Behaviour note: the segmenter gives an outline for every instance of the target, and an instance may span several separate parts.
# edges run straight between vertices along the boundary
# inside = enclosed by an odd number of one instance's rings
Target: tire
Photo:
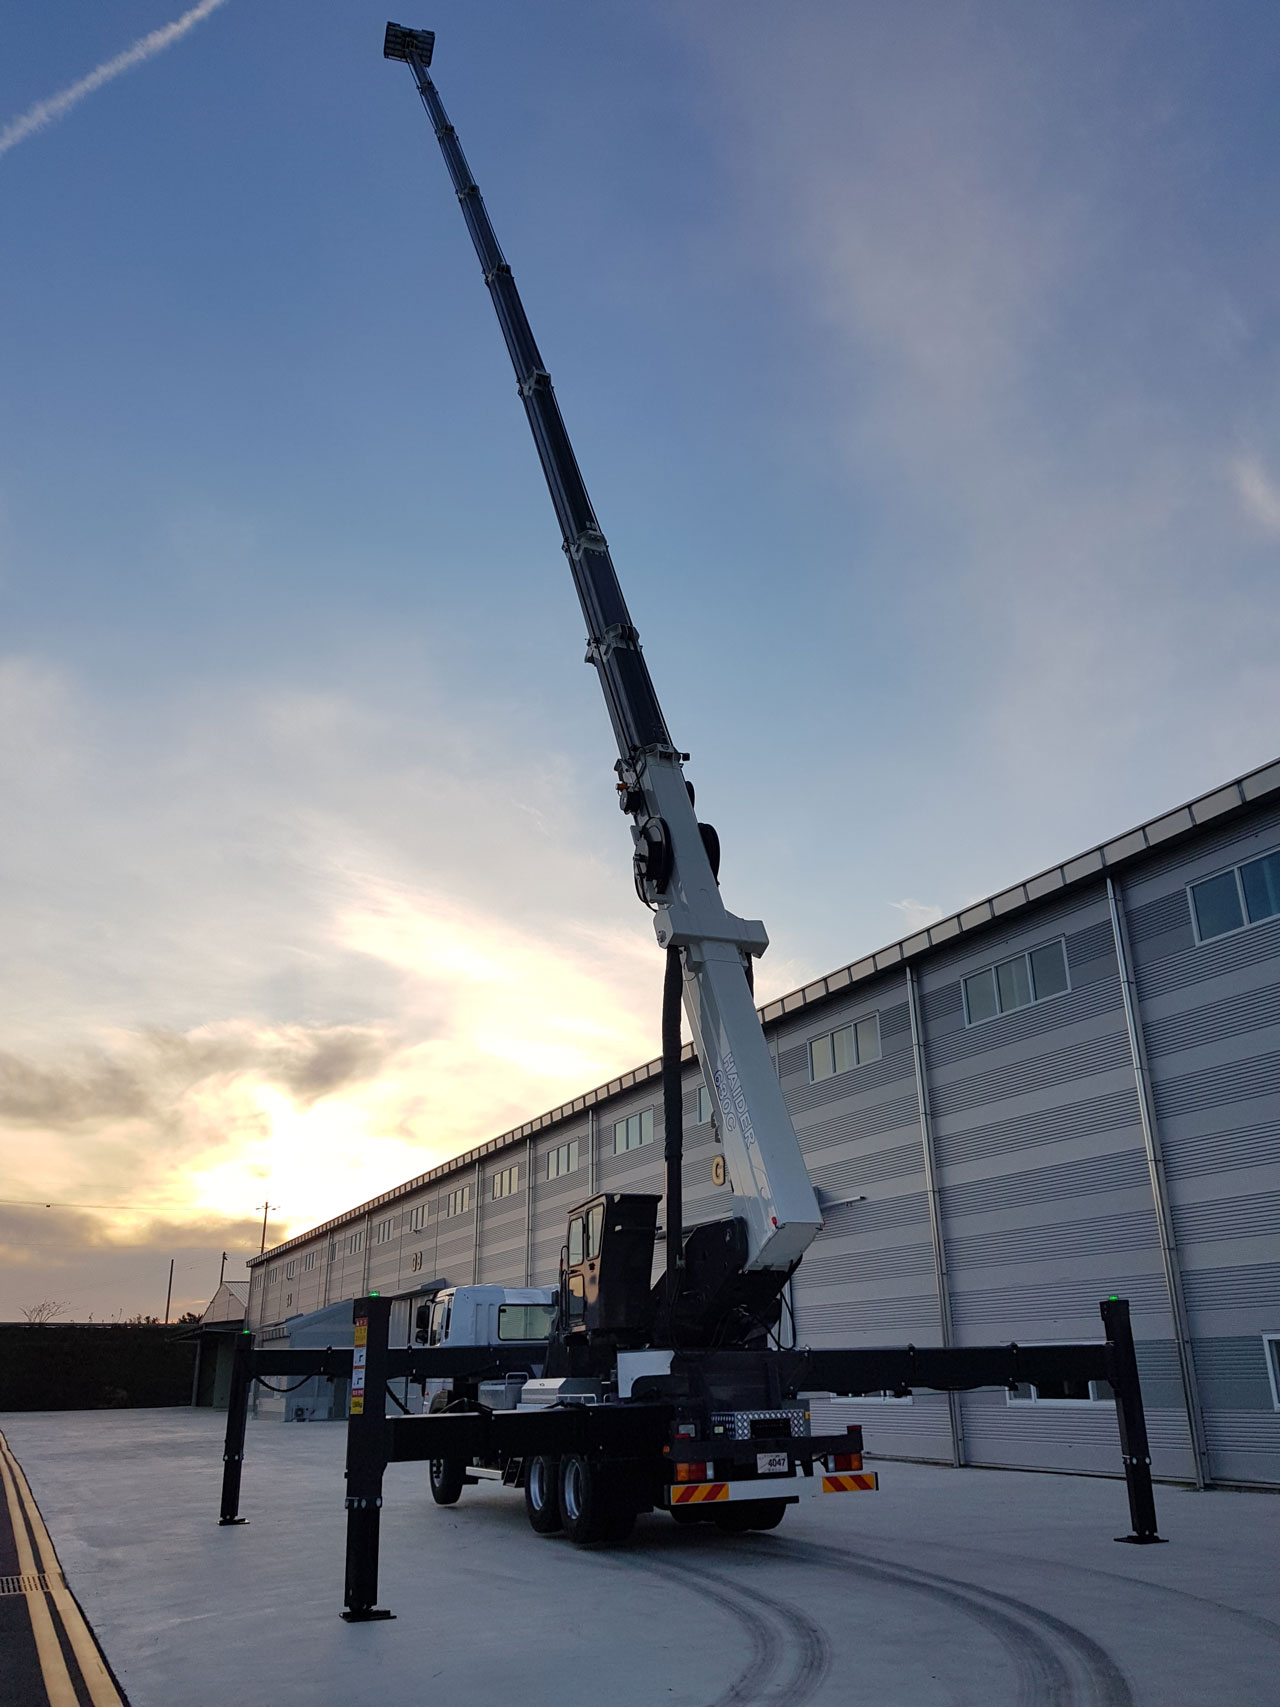
[[[724,1511],[716,1513],[713,1520],[718,1528],[727,1533],[739,1533],[774,1529],[781,1523],[787,1508],[785,1500],[753,1500],[730,1504]]]
[[[531,1527],[537,1534],[550,1534],[558,1532],[563,1528],[560,1500],[560,1460],[553,1458],[536,1456],[529,1459],[525,1467],[525,1510]]]
[[[689,1526],[711,1522],[713,1518],[711,1513],[705,1511],[699,1506],[680,1506],[668,1508],[670,1515],[678,1526]]]
[[[464,1484],[465,1468],[463,1461],[455,1459],[434,1459],[429,1461],[429,1483],[432,1497],[436,1504],[444,1506],[452,1505],[458,1502]],[[448,1393],[441,1392],[432,1396],[428,1415],[446,1411],[449,1403]]]
[[[618,1465],[577,1455],[565,1455],[560,1464],[560,1508],[564,1531],[573,1542],[580,1545],[622,1541],[630,1532],[636,1519],[635,1502],[629,1491],[624,1470]]]
[[[429,1461],[429,1481],[432,1497],[436,1504],[444,1506],[453,1505],[459,1500],[464,1483],[465,1468],[461,1461],[453,1459],[440,1459]]]

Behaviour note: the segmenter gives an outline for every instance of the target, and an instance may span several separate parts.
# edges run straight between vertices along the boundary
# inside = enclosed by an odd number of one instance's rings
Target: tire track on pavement
[[[803,1707],[821,1690],[831,1668],[831,1647],[826,1631],[808,1614],[787,1601],[741,1585],[717,1571],[649,1557],[615,1556],[615,1562],[629,1569],[667,1578],[715,1605],[736,1621],[745,1632],[753,1650],[748,1665],[707,1707]]]
[[[1135,1707],[1132,1690],[1120,1666],[1100,1644],[1074,1625],[1021,1599],[964,1580],[819,1543],[777,1538],[767,1550],[759,1543],[750,1546],[755,1556],[777,1556],[840,1567],[874,1581],[904,1587],[948,1603],[985,1626],[1007,1647],[1020,1671],[1018,1701],[1026,1707]]]

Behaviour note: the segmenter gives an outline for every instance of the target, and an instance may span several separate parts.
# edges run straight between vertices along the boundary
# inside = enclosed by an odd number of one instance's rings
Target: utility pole
[[[261,1240],[260,1247],[260,1255],[265,1252],[265,1243],[267,1228],[267,1217],[269,1212],[280,1207],[264,1202],[264,1205],[254,1207],[261,1207],[263,1214],[263,1219]]]
[[[228,1254],[224,1250],[221,1254],[221,1260],[219,1280],[219,1289],[222,1285],[224,1280],[226,1263],[228,1259]]]
[[[175,1259],[171,1258],[170,1262],[164,1321],[165,1325],[169,1323],[171,1307],[172,1290],[174,1274]]]

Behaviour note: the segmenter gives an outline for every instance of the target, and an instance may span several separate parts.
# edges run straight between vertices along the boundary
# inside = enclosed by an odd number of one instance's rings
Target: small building
[[[250,1282],[246,1281],[223,1281],[203,1313],[194,1335],[197,1350],[191,1401],[194,1406],[226,1409],[229,1401],[232,1357],[236,1338],[244,1331]]]

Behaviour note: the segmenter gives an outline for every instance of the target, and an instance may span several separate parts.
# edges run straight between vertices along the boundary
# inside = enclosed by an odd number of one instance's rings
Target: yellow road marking
[[[121,1698],[76,1601],[65,1584],[57,1554],[22,1469],[0,1433],[0,1475],[4,1476],[11,1517],[15,1514],[15,1498],[20,1498],[27,1513],[51,1588],[50,1593],[59,1614],[94,1707],[122,1707]],[[37,1599],[48,1626],[68,1693],[55,1696],[38,1634],[37,1645],[52,1707],[77,1707],[77,1701],[43,1596],[28,1596],[34,1630],[37,1621],[32,1599]],[[15,1519],[14,1528],[19,1540],[20,1569],[36,1568],[21,1563],[24,1546],[29,1559],[31,1554],[24,1527]]]
[[[39,1589],[26,1588],[25,1596],[39,1664],[50,1707],[78,1707],[78,1699],[57,1636],[45,1594]],[[25,1576],[38,1574],[23,1516],[17,1488],[9,1468],[7,1454],[0,1454],[0,1478],[3,1482],[10,1520],[16,1544],[20,1573]]]

